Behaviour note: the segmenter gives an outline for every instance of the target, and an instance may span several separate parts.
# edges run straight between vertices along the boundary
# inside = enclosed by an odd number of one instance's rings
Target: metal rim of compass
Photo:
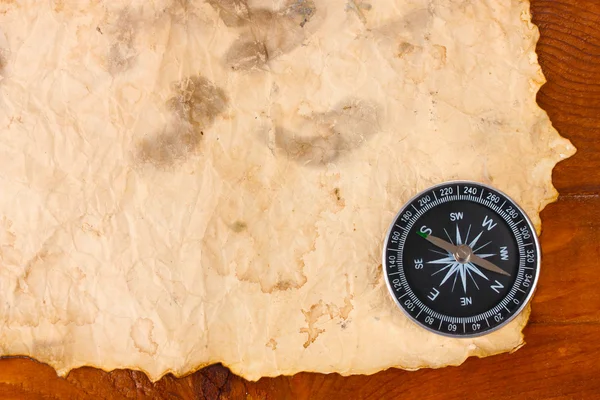
[[[502,191],[494,187],[477,181],[463,180],[451,180],[430,186],[418,192],[404,203],[404,204],[395,215],[390,223],[385,235],[382,248],[382,269],[386,285],[389,293],[397,306],[411,322],[422,328],[435,334],[451,338],[468,339],[488,335],[506,326],[516,318],[530,302],[536,290],[539,277],[541,270],[541,249],[536,229],[528,215],[514,199]],[[535,267],[535,275],[530,289],[525,299],[511,316],[506,319],[501,323],[483,332],[459,335],[436,330],[421,323],[406,311],[396,296],[391,286],[386,267],[386,248],[395,223],[410,206],[414,201],[418,199],[426,193],[442,187],[456,185],[478,185],[503,196],[512,203],[521,214],[530,229],[537,256],[537,261]]]

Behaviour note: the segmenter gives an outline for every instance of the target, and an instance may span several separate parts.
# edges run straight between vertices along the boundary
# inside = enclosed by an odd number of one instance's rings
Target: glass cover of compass
[[[534,227],[524,211],[505,194],[489,186],[470,181],[454,181],[431,187],[412,198],[395,217],[387,233],[383,250],[383,268],[388,289],[398,305],[414,322],[429,330],[446,336],[461,337],[480,336],[500,328],[517,316],[531,298],[537,282],[540,263],[540,250]]]

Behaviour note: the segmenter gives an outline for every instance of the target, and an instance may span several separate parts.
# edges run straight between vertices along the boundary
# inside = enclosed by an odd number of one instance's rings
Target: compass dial
[[[537,282],[540,260],[539,244],[532,224],[520,207],[504,194],[490,187],[474,182],[460,181],[441,184],[422,192],[409,201],[398,213],[388,231],[383,252],[384,275],[390,292],[402,310],[414,321],[429,330],[445,335],[464,337],[477,336],[496,330],[510,321],[520,312],[530,299]]]

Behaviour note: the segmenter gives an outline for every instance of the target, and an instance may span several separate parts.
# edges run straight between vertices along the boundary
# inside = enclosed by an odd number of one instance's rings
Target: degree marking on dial
[[[405,231],[407,230],[403,227],[397,224],[395,224],[395,226],[403,230],[404,231]]]
[[[504,307],[509,314],[510,312],[510,311],[506,306],[505,304]]]
[[[416,303],[419,300],[416,297],[416,296],[411,290],[411,294],[410,292],[409,296],[412,301]]]
[[[422,311],[423,311],[422,307],[421,309],[418,314],[417,314],[415,318],[418,318]]]
[[[398,275],[402,272],[399,271],[397,272],[387,274],[389,275]]]

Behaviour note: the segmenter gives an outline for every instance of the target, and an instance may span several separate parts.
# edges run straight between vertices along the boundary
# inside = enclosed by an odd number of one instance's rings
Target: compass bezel
[[[539,278],[541,263],[541,249],[536,230],[530,218],[518,203],[504,192],[494,187],[480,182],[467,180],[454,180],[440,183],[422,190],[410,198],[395,215],[386,232],[382,252],[382,269],[387,288],[395,303],[412,322],[429,331],[443,336],[455,338],[473,338],[487,335],[504,327],[516,318],[530,302],[535,292]],[[414,204],[418,200],[428,194],[445,187],[454,187],[455,185],[462,186],[478,186],[489,192],[502,196],[519,212],[528,227],[531,234],[531,240],[535,249],[535,257],[534,276],[525,298],[518,306],[515,311],[511,312],[507,318],[491,327],[478,332],[470,333],[447,332],[442,330],[443,320],[440,320],[440,324],[438,329],[418,320],[418,315],[416,317],[410,313],[399,299],[392,287],[392,280],[388,273],[388,247],[390,243],[390,238],[396,224],[400,219]],[[509,293],[501,298],[500,303],[509,297]],[[411,226],[419,220],[420,216],[415,218]],[[518,265],[516,269],[521,270],[524,266]],[[502,223],[508,224],[504,217]],[[519,253],[519,257],[525,257],[523,254]],[[404,264],[400,268],[405,269]],[[410,290],[414,293],[414,289]]]

